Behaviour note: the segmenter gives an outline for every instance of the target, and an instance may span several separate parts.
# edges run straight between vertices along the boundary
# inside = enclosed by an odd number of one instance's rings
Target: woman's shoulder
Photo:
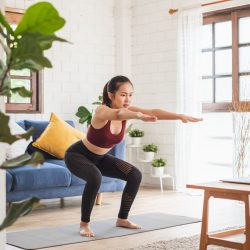
[[[109,107],[104,104],[100,104],[102,105],[98,105],[96,109],[95,108],[96,111],[101,110],[108,109]]]

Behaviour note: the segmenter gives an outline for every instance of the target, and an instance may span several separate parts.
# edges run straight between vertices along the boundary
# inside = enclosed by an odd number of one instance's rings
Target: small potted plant
[[[157,158],[159,159],[154,159],[152,162],[152,166],[151,170],[152,170],[151,172],[153,176],[160,177],[162,177],[164,173],[164,168],[166,164],[166,160],[162,158]]]
[[[147,144],[143,146],[144,156],[145,154],[145,160],[150,161],[152,161],[154,158],[155,154],[158,150],[158,149],[157,145],[156,145],[152,143],[153,144]]]
[[[135,145],[140,145],[141,141],[141,139],[144,135],[144,131],[143,131],[139,129],[135,128],[136,129],[132,129],[129,131],[129,135],[132,139],[132,144]]]

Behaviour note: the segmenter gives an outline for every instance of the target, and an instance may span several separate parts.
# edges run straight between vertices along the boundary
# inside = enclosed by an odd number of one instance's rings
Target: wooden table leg
[[[200,242],[200,246],[199,250],[207,250],[207,243],[208,231],[208,227],[209,209],[209,200],[210,196],[209,192],[205,190],[204,196],[203,207],[202,223],[201,230]]]
[[[245,204],[245,234],[246,240],[244,244],[243,245],[243,250],[249,250],[250,248],[250,204],[249,197],[248,195],[244,195],[243,199]]]
[[[102,193],[97,193],[96,200],[96,205],[101,205],[102,201]]]

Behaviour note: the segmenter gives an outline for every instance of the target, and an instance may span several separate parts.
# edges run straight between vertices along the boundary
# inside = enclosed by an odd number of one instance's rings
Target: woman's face
[[[110,93],[110,92],[108,93],[110,98],[112,101],[111,107],[114,108],[128,108],[130,105],[132,101],[133,93],[133,89],[132,85],[128,82],[126,82],[119,87],[118,91],[114,94]]]

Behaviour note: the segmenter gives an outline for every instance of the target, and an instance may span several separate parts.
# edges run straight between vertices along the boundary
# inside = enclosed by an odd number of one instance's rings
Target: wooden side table
[[[227,247],[235,249],[250,250],[250,203],[249,199],[250,191],[250,185],[242,184],[225,183],[218,181],[216,182],[205,183],[197,184],[187,184],[186,186],[187,188],[200,189],[204,190],[204,197],[203,208],[202,223],[200,241],[200,250],[207,250],[207,245],[215,245]],[[229,230],[218,233],[212,234],[208,234],[209,200],[210,197],[234,200],[243,201],[245,205],[245,227],[236,229]],[[245,243],[237,242],[230,240],[222,239],[225,237],[236,235],[237,234],[245,234]]]

